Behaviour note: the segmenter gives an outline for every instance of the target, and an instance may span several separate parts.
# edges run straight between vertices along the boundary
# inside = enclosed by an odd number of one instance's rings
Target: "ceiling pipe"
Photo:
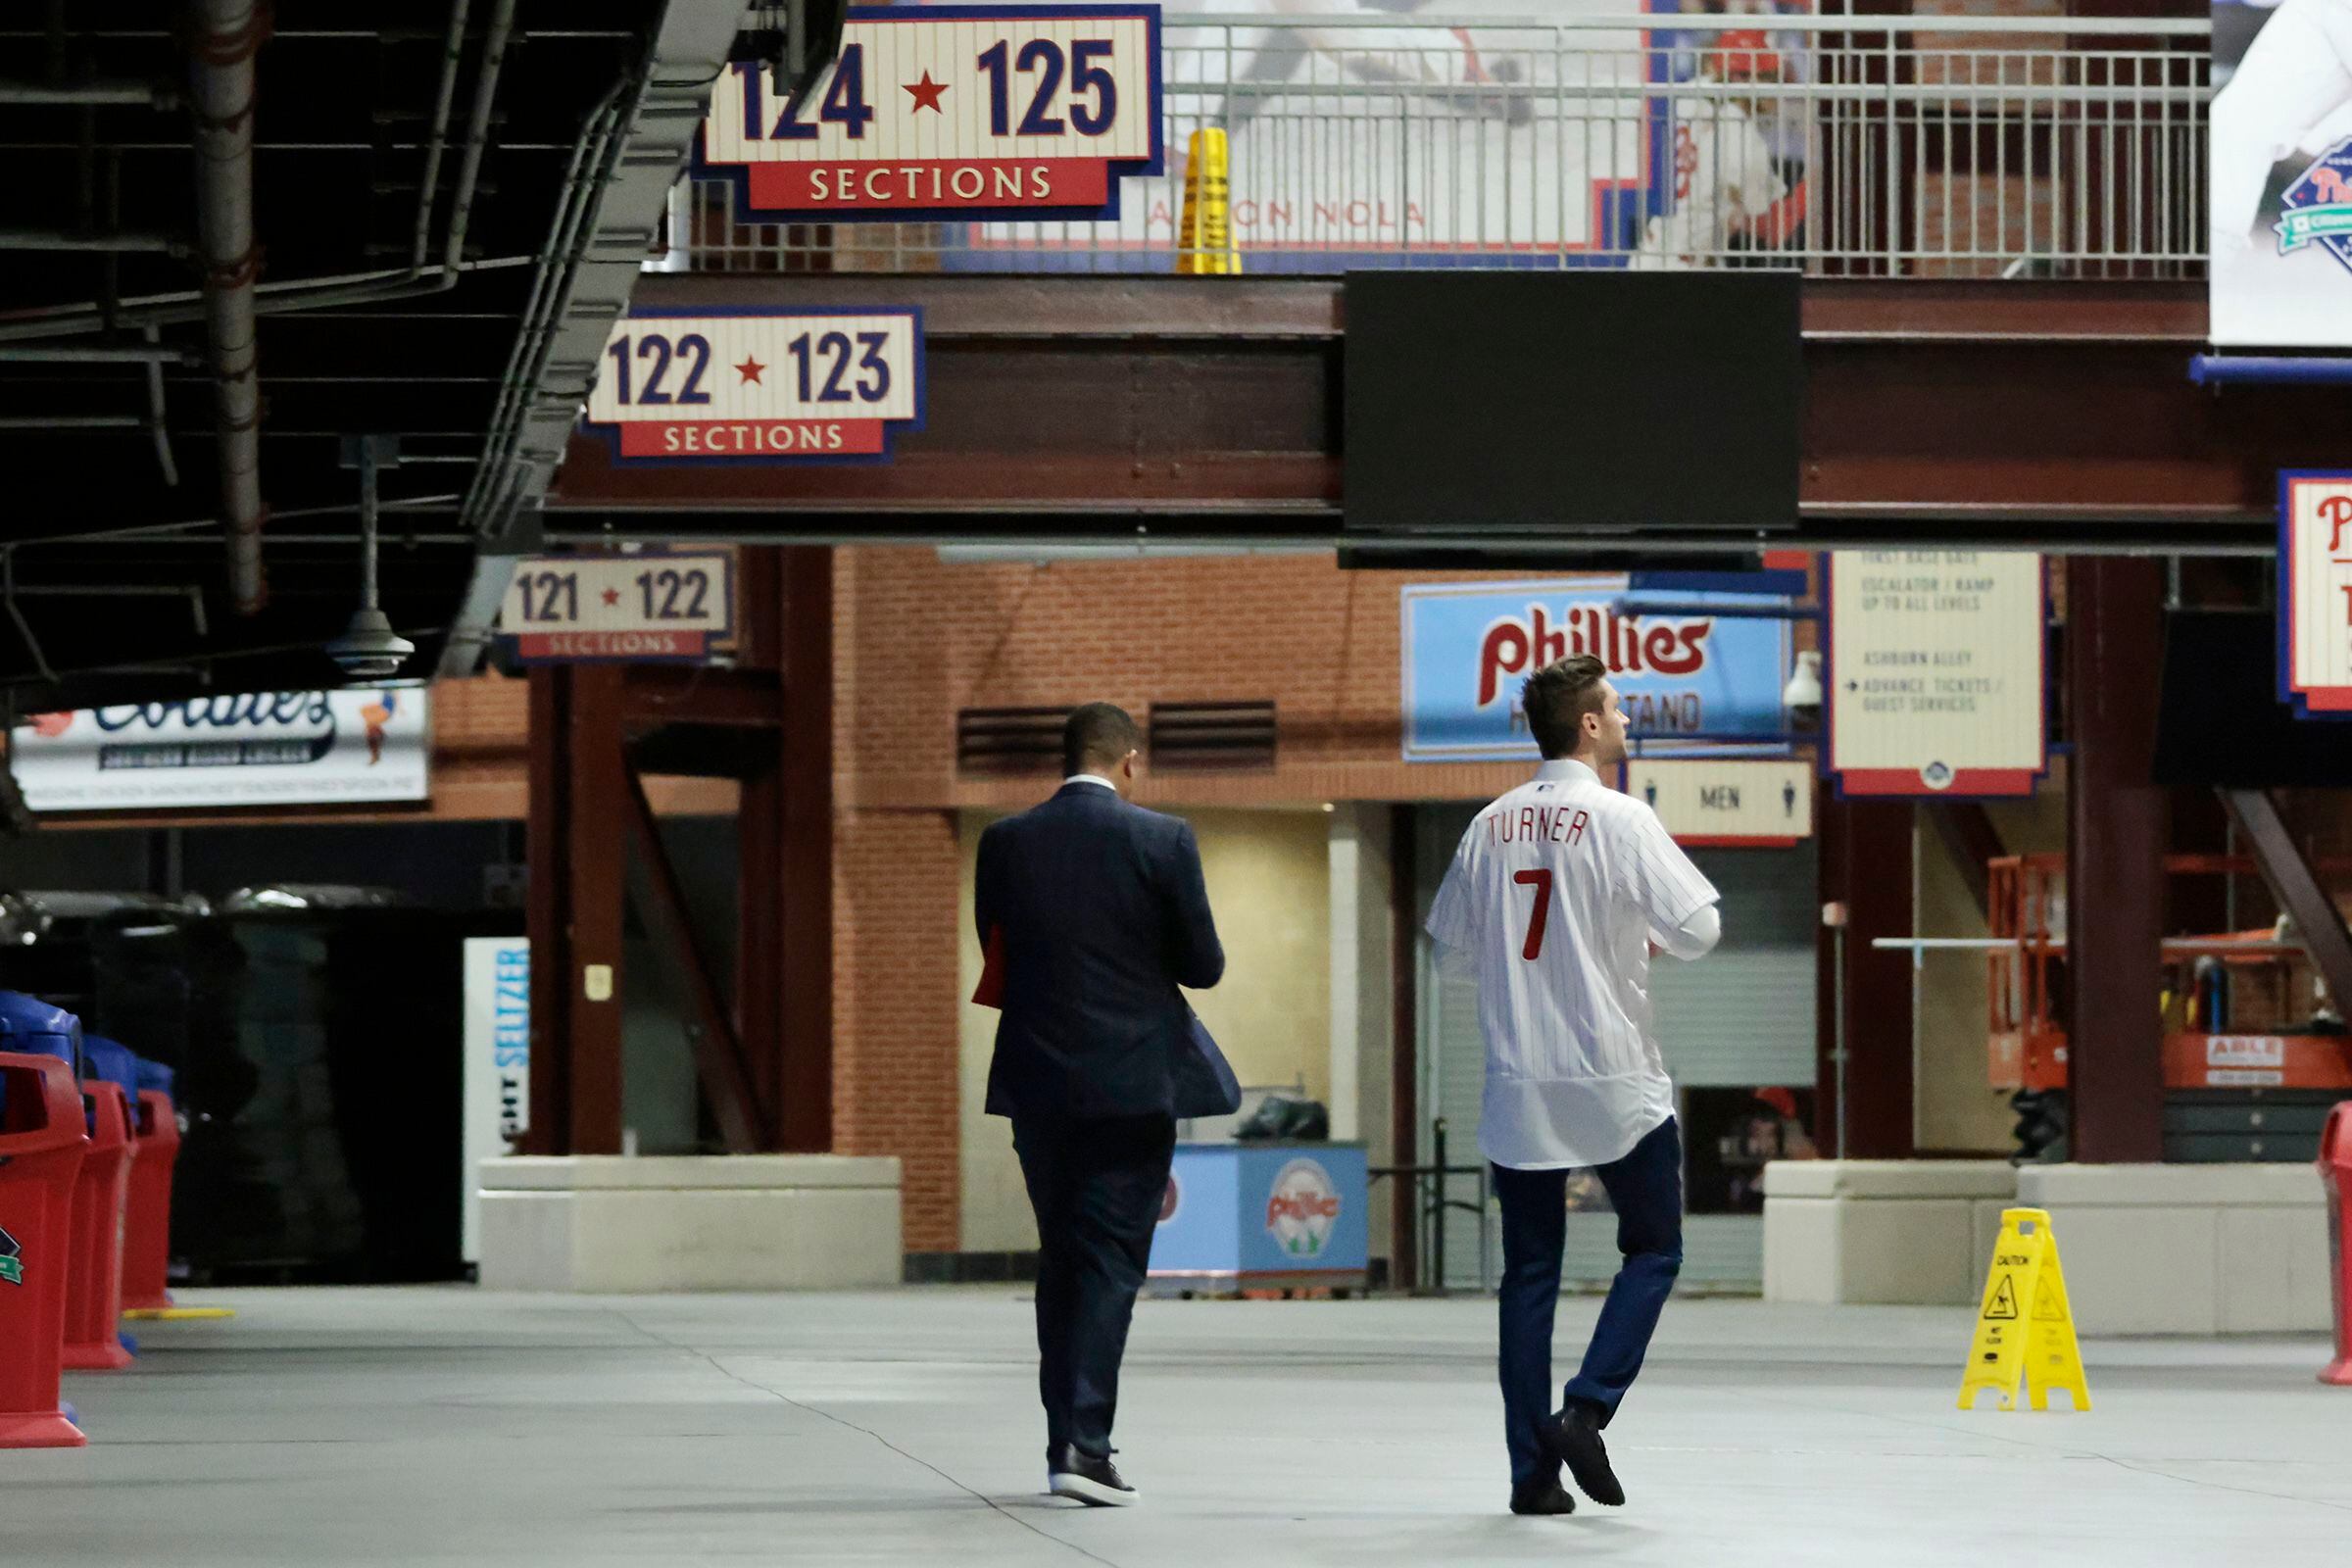
[[[269,29],[258,0],[193,0],[190,32],[190,106],[195,127],[199,259],[203,269],[205,318],[216,394],[222,522],[227,533],[230,596],[239,613],[255,614],[267,601],[261,535],[265,512],[260,483],[260,400],[257,368],[256,284],[261,255],[254,236],[253,112],[256,88],[255,57]]]
[[[428,254],[431,223],[454,101],[459,67],[463,58],[469,0],[453,0],[444,42],[444,55],[421,177],[415,224],[409,277],[413,281],[423,274]]]
[[[532,265],[528,256],[464,262],[465,245],[496,93],[514,27],[516,0],[499,0],[485,30],[482,61],[476,72],[466,141],[441,264],[432,268],[421,260],[429,251],[429,237],[421,250],[413,240],[411,266],[343,277],[290,279],[258,285],[263,315],[393,301],[452,290],[464,272],[484,269]],[[416,232],[427,236],[437,192],[470,0],[454,0],[418,202]],[[104,313],[93,305],[12,315],[0,312],[0,339],[33,339],[97,331],[109,325]],[[172,324],[201,318],[200,313],[182,306],[200,295],[153,295],[126,302],[120,318],[135,323]]]
[[[65,85],[18,81],[0,81],[0,105],[49,106],[66,105],[142,105],[164,110],[178,104],[178,94],[167,87],[134,80],[122,79]]]
[[[162,345],[36,345],[0,344],[0,362],[120,364],[154,363],[181,365],[203,364],[203,358],[191,350]]]
[[[0,229],[0,250],[26,250],[127,253],[132,252],[160,253],[179,257],[188,254],[186,244],[173,236],[151,232],[124,232],[78,234],[59,230]]]

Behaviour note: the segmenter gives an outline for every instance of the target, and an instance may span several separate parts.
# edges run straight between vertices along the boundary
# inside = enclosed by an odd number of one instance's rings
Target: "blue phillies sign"
[[[1605,662],[1636,740],[1770,743],[1785,736],[1788,726],[1781,696],[1790,659],[1790,623],[1782,619],[1707,614],[1705,606],[1746,609],[1786,606],[1786,597],[1759,592],[1629,590],[1625,578],[1579,578],[1525,582],[1414,585],[1402,590],[1403,758],[1408,761],[1532,760],[1539,755],[1518,701],[1519,684],[1537,668],[1574,654],[1592,654]],[[1644,603],[1674,606],[1671,612],[1643,613]]]

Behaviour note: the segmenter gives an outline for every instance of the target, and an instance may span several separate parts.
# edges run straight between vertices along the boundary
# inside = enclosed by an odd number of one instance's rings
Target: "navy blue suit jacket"
[[[1080,1117],[1212,1113],[1208,1107],[1185,1104],[1185,1057],[1200,1027],[1178,987],[1212,988],[1225,970],[1194,833],[1185,821],[1129,805],[1108,787],[1073,781],[1036,808],[988,826],[979,845],[974,909],[984,945],[994,929],[1002,939],[1002,1008],[985,1107],[990,1114]],[[1200,1030],[1197,1042],[1213,1055],[1215,1047]]]

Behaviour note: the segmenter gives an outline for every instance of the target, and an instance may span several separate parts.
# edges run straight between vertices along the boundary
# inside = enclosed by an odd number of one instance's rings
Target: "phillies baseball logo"
[[[1269,1192],[1266,1228],[1284,1251],[1296,1256],[1313,1257],[1323,1252],[1343,1202],[1326,1169],[1314,1159],[1301,1157],[1283,1165]]]
[[[1620,615],[1612,610],[1570,605],[1556,624],[1544,605],[1530,605],[1526,616],[1500,616],[1488,627],[1480,648],[1477,692],[1478,707],[1489,707],[1504,694],[1504,677],[1528,673],[1574,654],[1599,657],[1613,676],[1644,673],[1673,677],[1690,676],[1705,666],[1713,617],[1686,618]]]
[[[2352,270],[2352,138],[2345,138],[2317,160],[2283,194],[2281,219],[2276,225],[2280,255],[2287,255],[2317,242],[2341,265]]]
[[[2315,504],[2314,513],[2318,520],[2327,524],[2329,529],[2328,553],[2333,556],[2342,549],[2343,534],[2346,527],[2352,525],[2352,496],[2337,494],[2326,497]]]

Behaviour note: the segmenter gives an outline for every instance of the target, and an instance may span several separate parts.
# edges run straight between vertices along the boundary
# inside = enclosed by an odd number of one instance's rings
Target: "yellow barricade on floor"
[[[1989,1388],[1998,1394],[1997,1409],[2014,1409],[2021,1375],[2034,1409],[2046,1410],[2051,1389],[2069,1390],[2075,1410],[2089,1410],[2090,1402],[2056,1243],[2047,1211],[2028,1208],[2005,1209],[1957,1402],[1961,1410],[1973,1409],[1979,1392]]]

